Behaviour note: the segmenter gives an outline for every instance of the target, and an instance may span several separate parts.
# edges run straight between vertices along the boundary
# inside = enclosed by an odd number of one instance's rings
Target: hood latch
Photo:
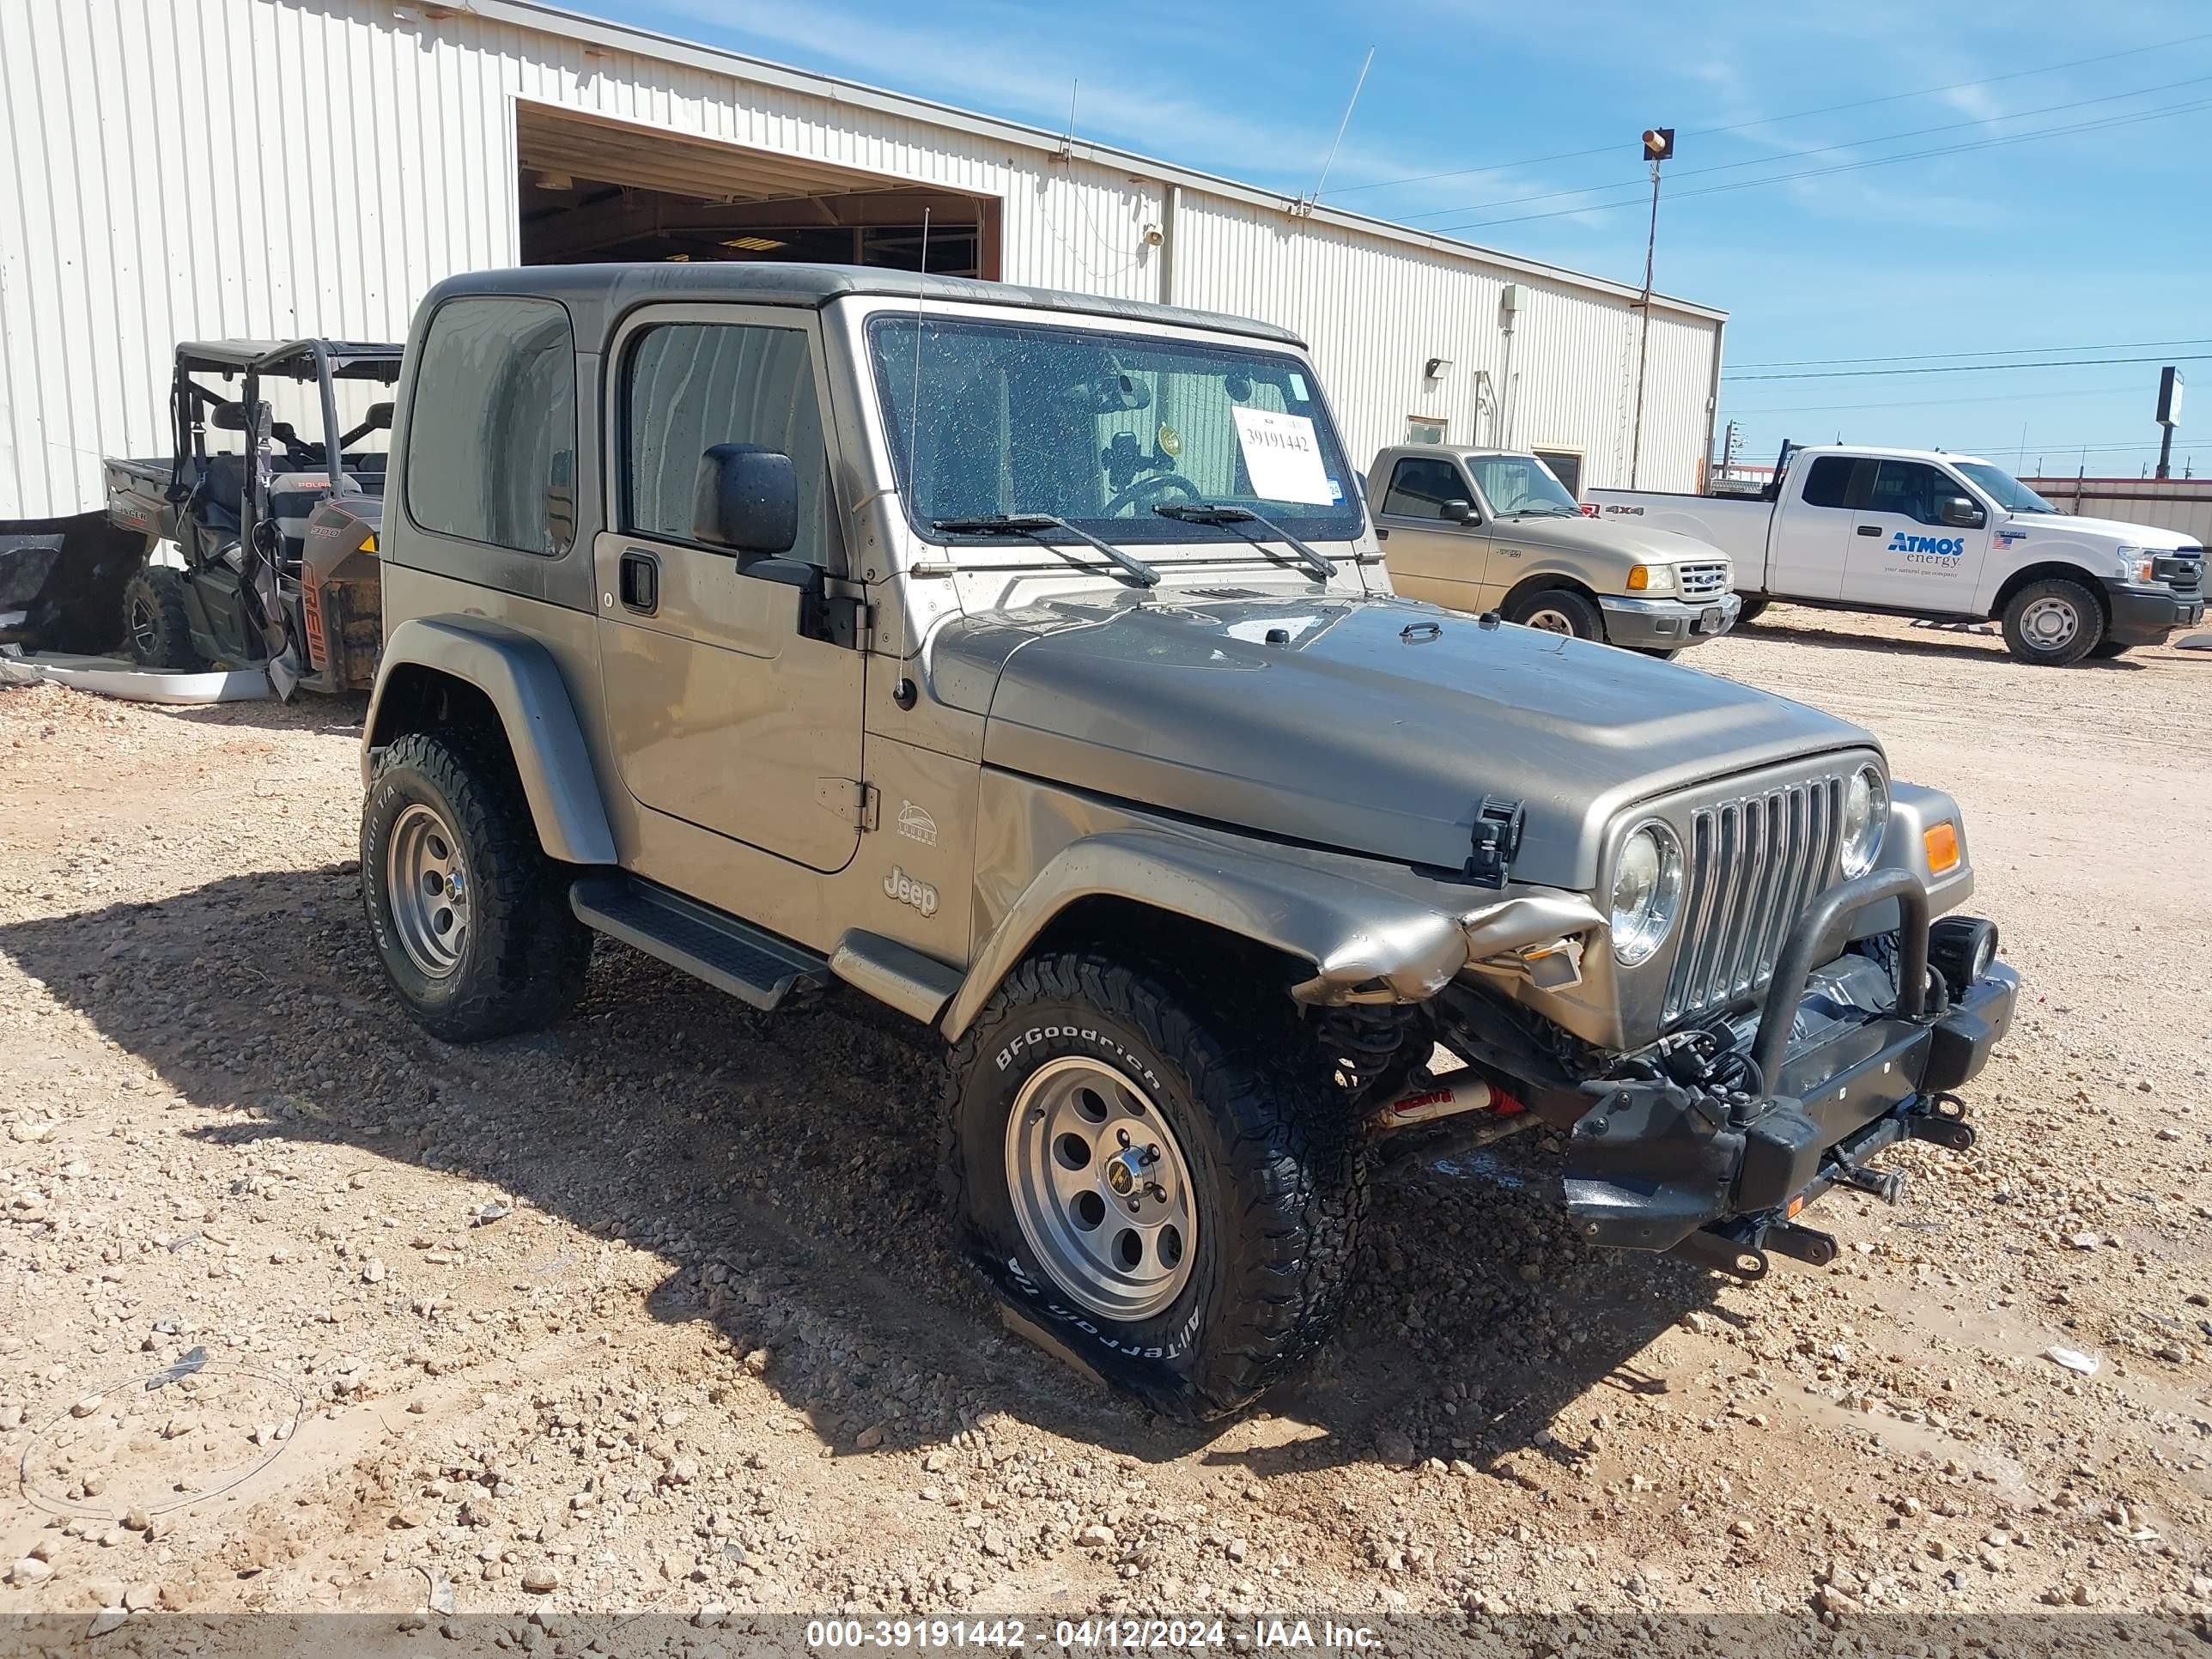
[[[1522,800],[1484,796],[1479,805],[1472,830],[1470,855],[1463,871],[1467,879],[1476,884],[1496,889],[1504,886],[1511,860],[1516,855],[1524,825],[1524,806]]]

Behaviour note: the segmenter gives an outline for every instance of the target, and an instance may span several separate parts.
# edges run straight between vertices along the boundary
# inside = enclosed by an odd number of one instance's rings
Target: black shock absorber
[[[1426,1056],[1432,1043],[1421,1009],[1416,1005],[1376,1004],[1340,1006],[1317,1011],[1317,1034],[1323,1057],[1333,1070],[1336,1083],[1357,1103],[1362,1102],[1384,1084],[1400,1085]]]

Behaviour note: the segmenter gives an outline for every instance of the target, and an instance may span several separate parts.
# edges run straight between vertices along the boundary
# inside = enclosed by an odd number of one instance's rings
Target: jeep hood
[[[1634,803],[1718,776],[1801,756],[1875,744],[1863,729],[1736,683],[1620,650],[1395,599],[1167,596],[1063,601],[956,621],[935,640],[933,672],[981,702],[988,683],[985,763],[1079,789],[1278,837],[1455,872],[1466,864],[1477,806],[1486,795],[1522,801],[1527,827],[1512,872],[1517,880],[1581,890],[1592,888],[1607,823]]]

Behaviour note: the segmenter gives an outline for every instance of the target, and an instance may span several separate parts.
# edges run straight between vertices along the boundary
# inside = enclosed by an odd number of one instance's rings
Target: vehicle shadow
[[[0,925],[0,952],[192,1104],[244,1115],[191,1133],[207,1147],[237,1152],[275,1139],[334,1146],[483,1182],[592,1236],[649,1251],[665,1274],[647,1297],[655,1319],[704,1325],[742,1354],[769,1349],[764,1380],[840,1455],[936,1445],[998,1413],[1150,1462],[1194,1452],[1260,1477],[1384,1457],[1462,1459],[1482,1468],[1524,1449],[1565,1465],[1604,1401],[1654,1387],[1646,1350],[1692,1309],[1709,1309],[1720,1280],[1681,1262],[1591,1251],[1573,1237],[1547,1198],[1550,1161],[1531,1134],[1452,1164],[1401,1170],[1378,1186],[1342,1333],[1256,1413],[1227,1426],[1171,1423],[1097,1387],[1004,1330],[993,1298],[953,1245],[937,1195],[939,1066],[933,1035],[848,993],[768,1018],[623,946],[601,943],[588,997],[568,1022],[547,1033],[462,1049],[428,1038],[392,1002],[366,941],[354,866],[335,864],[286,874],[230,877],[164,899]],[[1575,1429],[1547,1432],[1556,1415],[1579,1400]]]
[[[1908,636],[1856,633],[1778,620],[1771,611],[1752,623],[1740,624],[1735,633],[1827,649],[1875,653],[1886,655],[1914,655],[1956,660],[1971,656],[1993,656],[2009,660],[2002,637],[1994,631],[1985,634],[1934,627],[1915,628]],[[2071,665],[2079,670],[2139,672],[2148,665],[2130,659],[2092,659]]]

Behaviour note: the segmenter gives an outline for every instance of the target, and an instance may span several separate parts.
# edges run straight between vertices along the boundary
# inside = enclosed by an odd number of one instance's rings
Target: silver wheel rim
[[[471,886],[459,842],[442,816],[428,804],[410,803],[395,822],[387,844],[386,886],[395,932],[404,951],[416,969],[433,980],[447,978],[457,969],[468,942]]]
[[[2047,596],[2032,602],[2021,613],[2020,629],[2027,641],[2037,650],[2048,652],[2062,650],[2072,643],[2081,630],[2081,617],[2074,605],[2061,598]]]
[[[1530,612],[1525,621],[1524,625],[1540,631],[1568,635],[1575,635],[1576,630],[1572,620],[1561,611],[1544,606]]]
[[[135,649],[142,656],[150,656],[155,648],[157,635],[157,621],[152,604],[143,596],[134,595],[129,607],[128,624]]]
[[[1150,1099],[1114,1068],[1091,1058],[1068,1057],[1049,1062],[1027,1080],[1012,1106],[1004,1149],[1011,1201],[1024,1239],[1058,1289],[1091,1312],[1125,1323],[1154,1316],[1172,1304],[1187,1283],[1196,1255],[1198,1222],[1189,1170],[1176,1139]]]

